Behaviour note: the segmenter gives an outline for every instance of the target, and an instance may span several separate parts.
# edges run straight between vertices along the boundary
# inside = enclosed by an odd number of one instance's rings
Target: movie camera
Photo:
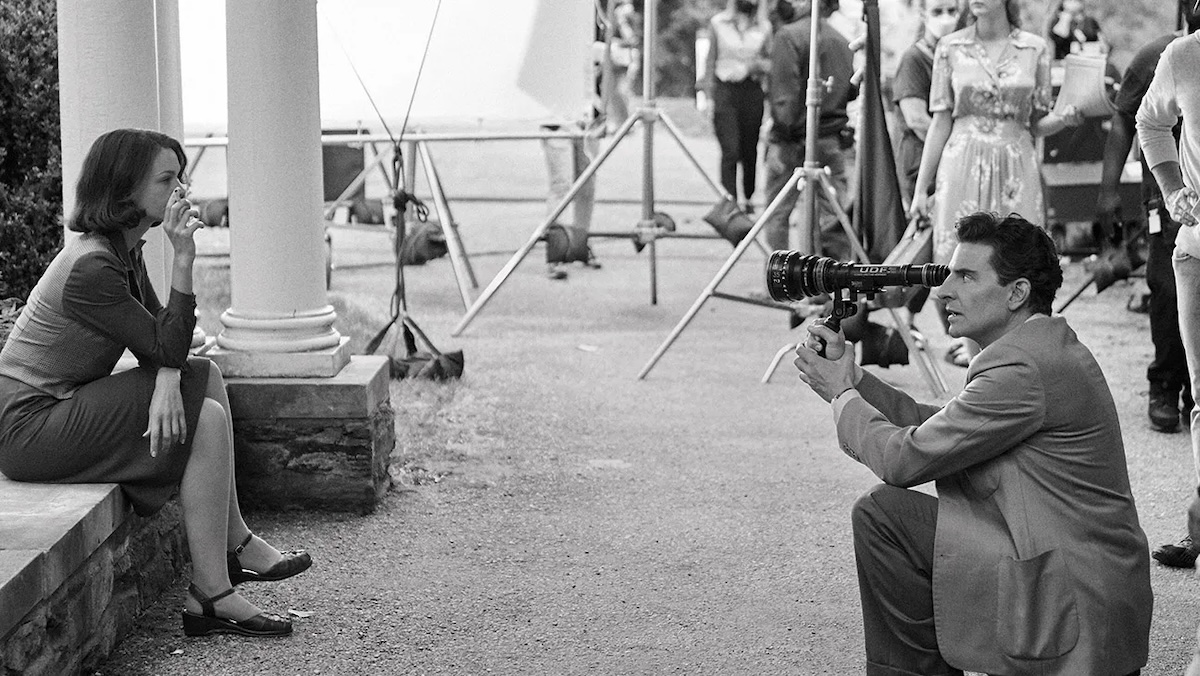
[[[773,252],[769,258],[766,270],[768,290],[772,299],[783,302],[829,294],[832,299],[832,310],[829,316],[821,319],[822,324],[835,332],[839,331],[842,320],[856,313],[859,294],[872,301],[876,294],[891,286],[940,286],[949,275],[949,267],[936,264],[906,265],[880,265],[840,262],[831,258],[784,250]],[[824,357],[824,343],[819,353]]]

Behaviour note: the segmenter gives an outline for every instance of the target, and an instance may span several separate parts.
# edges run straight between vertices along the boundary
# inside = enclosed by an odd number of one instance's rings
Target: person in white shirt
[[[713,124],[720,148],[720,179],[723,187],[733,199],[738,200],[738,166],[742,171],[742,197],[740,203],[744,211],[751,212],[750,206],[756,183],[757,148],[764,114],[764,94],[763,81],[770,67],[769,52],[771,30],[765,0],[728,0],[726,9],[713,16],[709,23],[712,39],[707,58],[706,76],[702,85],[712,103]]]
[[[1176,38],[1166,46],[1156,66],[1154,75],[1136,115],[1136,127],[1144,158],[1160,188],[1170,217],[1181,225],[1175,240],[1172,260],[1175,276],[1179,326],[1193,394],[1200,380],[1200,231],[1196,228],[1200,213],[1200,108],[1200,82],[1194,75],[1200,67],[1200,32]],[[1200,427],[1197,423],[1198,410],[1194,404],[1189,414],[1195,469],[1200,483]],[[1182,124],[1177,148],[1172,128]],[[1197,13],[1200,9],[1193,3],[1192,14]]]

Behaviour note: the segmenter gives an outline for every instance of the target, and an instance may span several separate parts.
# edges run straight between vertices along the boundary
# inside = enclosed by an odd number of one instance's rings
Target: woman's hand
[[[196,251],[195,244],[193,237],[198,228],[204,227],[204,223],[199,218],[199,210],[193,206],[187,198],[183,187],[177,187],[173,192],[166,205],[162,226],[164,233],[172,245],[176,259],[194,260]]]
[[[157,457],[159,450],[171,447],[186,440],[188,431],[180,386],[181,373],[179,369],[169,368],[159,368],[149,410],[148,429],[143,435],[150,438],[150,457]]]
[[[916,219],[916,220],[928,222],[930,215],[929,197],[926,190],[917,190],[914,194],[908,213],[910,220]]]
[[[1084,116],[1074,105],[1068,104],[1057,114],[1066,128],[1070,128],[1078,126],[1084,121]]]

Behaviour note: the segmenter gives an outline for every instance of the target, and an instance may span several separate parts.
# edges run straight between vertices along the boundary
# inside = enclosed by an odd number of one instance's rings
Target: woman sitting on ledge
[[[209,360],[188,355],[195,322],[195,298],[193,294],[194,232],[203,226],[182,185],[187,158],[177,140],[153,131],[124,129],[103,134],[92,146],[82,166],[69,228],[82,234],[65,245],[35,287],[0,354],[0,472],[15,481],[66,483],[118,482],[139,515],[154,514],[178,489],[194,575],[182,619],[187,636],[227,633],[273,637],[292,633],[291,621],[262,611],[232,589],[238,582],[281,580],[306,570],[312,563],[307,552],[281,552],[252,534],[242,518],[234,485],[232,419],[221,373]],[[141,254],[142,236],[160,224],[174,251],[170,297],[164,309],[150,284]],[[126,347],[138,358],[138,368],[111,374]]]

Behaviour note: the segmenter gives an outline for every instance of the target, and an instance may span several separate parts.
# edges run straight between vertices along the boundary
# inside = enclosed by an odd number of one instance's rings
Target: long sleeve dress
[[[1044,205],[1040,166],[1031,129],[1051,109],[1050,54],[1043,38],[1014,28],[996,62],[989,57],[976,35],[974,24],[940,39],[935,55],[929,107],[931,113],[950,110],[954,123],[938,166],[932,217],[934,232],[934,262],[947,264],[957,243],[954,227],[960,217],[982,210],[1006,215],[1013,212],[1044,227]]]
[[[139,246],[129,249],[121,232],[110,235],[87,233],[67,243],[39,280],[0,353],[0,472],[12,480],[60,483],[118,482],[139,515],[154,513],[176,492],[186,465],[207,386],[209,361],[188,356],[195,320],[195,296],[171,290],[166,308],[162,306],[149,282]],[[163,366],[182,370],[180,386],[188,432],[185,440],[151,457],[146,432],[157,372]],[[126,347],[137,357],[140,366],[115,374],[111,373]]]

